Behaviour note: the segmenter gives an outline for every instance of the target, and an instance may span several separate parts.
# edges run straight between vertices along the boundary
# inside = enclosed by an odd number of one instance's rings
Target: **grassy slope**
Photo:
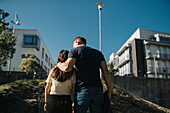
[[[0,85],[0,100],[1,100],[0,104],[0,108],[2,113],[37,113],[37,95],[41,87],[44,83],[44,80],[20,80],[14,82],[2,85]],[[113,91],[111,103],[113,113],[165,113],[169,112],[170,113],[170,110],[159,106],[148,101],[144,100],[129,93],[124,91],[120,88],[114,85],[112,85]],[[106,87],[104,84],[104,88]]]
[[[44,82],[45,81],[39,80],[20,80],[11,83],[5,84],[0,86],[0,99],[1,101],[0,106],[1,112],[6,113],[37,113],[37,96],[40,86],[42,86]]]
[[[115,110],[115,113],[126,113],[124,112],[129,113],[165,113],[169,112],[170,113],[170,110],[164,108],[152,103],[152,102],[147,101],[131,94],[124,91],[117,87],[113,85],[114,89],[113,90],[112,107],[114,112]]]
[[[112,85],[112,95],[111,104],[113,113],[170,113],[170,110],[159,106],[149,101],[147,101],[131,94],[131,93],[125,91],[115,85]],[[104,84],[104,89],[106,89],[106,87]]]

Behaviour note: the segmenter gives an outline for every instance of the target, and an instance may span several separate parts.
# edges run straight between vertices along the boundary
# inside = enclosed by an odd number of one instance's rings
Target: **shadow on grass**
[[[9,86],[8,87],[10,88],[6,89],[0,90],[0,99],[1,101],[0,106],[1,112],[6,113],[36,113],[37,111],[37,104],[36,97],[39,90],[40,85],[41,84],[39,83],[43,81],[37,80],[21,80],[17,81],[3,85],[0,86],[1,87]]]

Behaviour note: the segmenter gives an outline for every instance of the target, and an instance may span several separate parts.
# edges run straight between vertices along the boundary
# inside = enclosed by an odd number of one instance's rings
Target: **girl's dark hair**
[[[52,70],[52,76],[51,74],[52,78],[53,78],[60,82],[63,82],[67,80],[68,79],[70,79],[73,73],[74,68],[73,70],[72,68],[72,71],[68,72],[65,72],[61,71],[58,67],[54,67]],[[69,51],[67,50],[61,50],[58,57],[58,62],[56,63],[60,62],[64,62],[68,59],[68,55]]]

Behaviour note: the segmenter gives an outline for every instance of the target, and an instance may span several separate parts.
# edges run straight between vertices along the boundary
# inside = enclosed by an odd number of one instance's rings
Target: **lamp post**
[[[154,63],[155,73],[155,77],[157,77],[156,64],[156,60],[155,62],[156,55],[154,55]]]
[[[101,52],[101,14],[102,6],[104,6],[104,4],[102,3],[97,3],[96,5],[98,6],[99,14],[99,46]]]
[[[17,13],[16,11],[15,16],[14,23],[12,32],[14,36],[15,29],[15,25],[20,25],[19,19],[18,18]],[[10,57],[8,64],[8,71],[10,71],[11,63],[11,59]]]
[[[13,28],[13,34],[15,30],[15,25],[20,25],[19,19],[18,18],[17,13],[16,11],[15,16]]]
[[[98,5],[99,15],[99,46],[101,52],[101,14],[102,6],[104,6],[104,4],[102,3],[96,3],[97,7]],[[102,80],[102,73],[100,68],[100,77]]]
[[[156,58],[159,58],[160,57],[159,54],[156,54],[152,57],[154,57],[154,66],[155,70],[154,68],[155,72],[155,77],[157,77],[157,73],[156,66]]]

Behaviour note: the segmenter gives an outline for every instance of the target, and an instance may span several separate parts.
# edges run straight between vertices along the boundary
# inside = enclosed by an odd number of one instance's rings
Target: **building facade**
[[[40,36],[39,32],[37,30],[27,29],[16,29],[14,35],[15,33],[15,37],[19,37],[18,41],[17,42],[15,47],[16,49],[16,51],[13,58],[9,61],[8,60],[8,65],[6,67],[2,67],[2,70],[6,71],[10,70],[11,71],[20,71],[20,67],[19,67],[23,58],[26,58],[25,53],[30,53],[35,55],[36,56],[36,60],[48,74],[50,70],[55,64],[48,49]]]
[[[116,75],[123,76],[131,76],[140,77],[159,78],[170,78],[170,33],[167,33],[149,30],[138,28],[136,31],[126,42],[117,52],[113,62],[115,62],[114,69],[118,70],[117,71]]]
[[[112,53],[109,58],[109,63],[113,63],[111,64],[115,65],[116,58],[117,54],[116,53]]]

